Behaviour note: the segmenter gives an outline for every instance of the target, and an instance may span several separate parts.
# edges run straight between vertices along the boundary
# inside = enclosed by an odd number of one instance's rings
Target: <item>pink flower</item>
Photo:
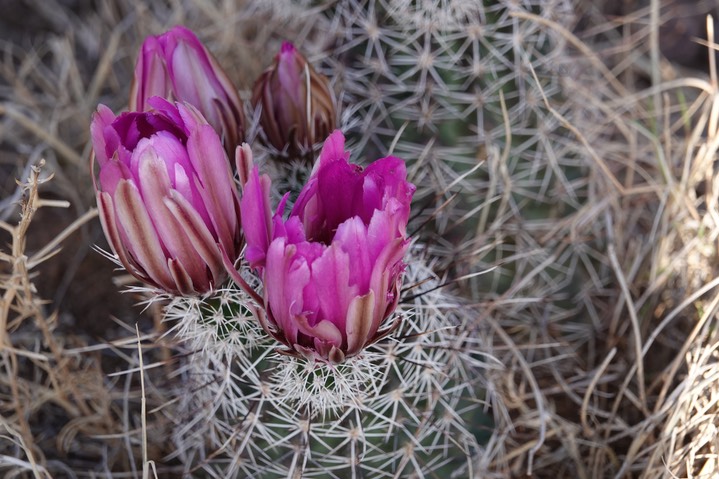
[[[223,262],[223,253],[233,260],[239,256],[241,244],[239,202],[228,159],[216,132],[192,105],[180,103],[174,105],[157,96],[148,102],[153,109],[147,112],[130,112],[115,116],[109,108],[101,104],[93,116],[91,131],[94,154],[100,172],[94,183],[102,226],[110,245],[127,271],[145,283],[173,294],[191,295],[205,293],[220,285],[228,277]]]
[[[316,72],[299,51],[290,42],[284,42],[272,66],[267,69],[255,83],[253,90],[252,102],[255,107],[261,106],[260,124],[264,132],[264,141],[279,151],[285,151],[292,155],[304,154],[311,151],[314,144],[325,138],[335,127],[336,119],[335,100],[326,77]]]
[[[379,329],[397,306],[404,267],[403,257],[408,245],[406,231],[414,185],[406,181],[406,167],[400,158],[388,157],[376,161],[363,170],[360,166],[348,163],[349,153],[344,151],[344,136],[336,130],[326,141],[315,169],[286,220],[282,216],[287,199],[286,194],[273,216],[270,211],[269,198],[270,179],[265,175],[260,176],[257,168],[250,169],[249,149],[244,150],[244,166],[239,167],[248,179],[244,186],[241,202],[242,222],[247,244],[246,259],[262,276],[266,317],[262,324],[271,334],[295,353],[336,363],[360,352],[363,348],[388,334],[392,328]]]
[[[141,51],[136,63],[134,79],[130,95],[129,111],[146,111],[149,107],[149,100],[155,96],[189,103],[199,110],[221,136],[229,156],[233,155],[235,149],[243,139],[245,121],[242,103],[235,87],[212,55],[203,45],[192,31],[182,26],[176,26],[162,35],[147,37],[142,46]]]

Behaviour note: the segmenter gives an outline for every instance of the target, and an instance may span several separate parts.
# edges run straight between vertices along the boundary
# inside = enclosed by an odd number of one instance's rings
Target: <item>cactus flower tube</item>
[[[156,96],[148,102],[152,109],[146,112],[129,112],[116,116],[105,105],[100,105],[92,120],[91,134],[95,160],[100,168],[97,178],[93,177],[100,217],[108,242],[127,271],[148,285],[176,295],[195,295],[211,291],[227,278],[223,254],[234,260],[239,256],[241,244],[238,195],[235,189],[229,162],[218,135],[197,109],[186,103],[173,104]]]
[[[284,151],[292,155],[303,154],[311,151],[314,144],[324,139],[335,127],[336,120],[335,101],[326,77],[317,73],[298,50],[290,42],[284,42],[271,67],[266,70],[256,82],[253,89],[252,102],[255,107],[261,106],[260,124],[264,132],[264,141],[279,151]]]
[[[312,176],[302,190],[287,219],[282,219],[287,195],[272,216],[269,203],[270,179],[265,175],[260,176],[257,167],[252,167],[249,149],[245,148],[239,156],[247,177],[241,201],[242,222],[247,241],[246,258],[262,277],[266,318],[261,318],[265,329],[294,353],[338,364],[385,335],[393,328],[380,329],[397,306],[404,267],[403,258],[409,242],[405,233],[415,186],[407,181],[404,161],[393,156],[375,161],[365,169],[348,162],[349,153],[344,150],[344,136],[336,130],[325,142]]]
[[[245,123],[242,104],[237,90],[216,60],[191,30],[181,26],[176,26],[162,35],[147,37],[142,46],[136,64],[133,84],[131,88],[129,110],[134,111],[144,111],[148,109],[150,97],[158,96],[174,101],[188,102],[196,107],[222,137],[228,155],[232,156],[235,149],[243,140]]]

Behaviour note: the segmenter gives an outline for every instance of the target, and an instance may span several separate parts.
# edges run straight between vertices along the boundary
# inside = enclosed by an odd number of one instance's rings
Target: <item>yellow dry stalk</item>
[[[16,430],[10,432],[21,441],[35,477],[46,477],[44,469],[38,462],[43,462],[41,458],[35,456],[36,450],[32,433],[27,420],[26,408],[32,408],[30,398],[26,398],[26,388],[20,388],[19,362],[27,359],[46,373],[56,395],[56,401],[75,417],[92,415],[91,409],[76,389],[74,382],[61,380],[68,374],[67,363],[62,356],[62,349],[51,332],[57,314],[46,316],[43,310],[43,300],[36,296],[36,289],[31,279],[32,270],[59,251],[59,243],[85,223],[96,216],[96,210],[90,211],[74,222],[59,235],[32,256],[25,254],[28,230],[38,209],[42,207],[69,207],[69,202],[42,199],[39,195],[39,187],[52,179],[53,174],[40,178],[46,161],[42,160],[32,167],[27,181],[17,183],[23,190],[19,223],[15,225],[0,221],[0,227],[11,235],[10,252],[0,251],[0,262],[8,264],[8,274],[0,277],[0,290],[4,291],[0,300],[0,367],[4,368],[11,392],[15,416],[7,418],[6,427],[11,427],[13,421],[17,426]],[[50,356],[37,352],[16,348],[13,344],[11,336],[27,318],[34,320],[34,325],[41,331],[44,343],[49,348]]]
[[[11,272],[4,282],[3,288],[5,292],[0,303],[0,346],[10,347],[11,343],[8,334],[9,327],[18,327],[20,324],[9,324],[10,314],[14,303],[20,317],[27,317],[26,313],[32,313],[36,308],[33,299],[34,288],[29,278],[29,270],[25,253],[26,235],[35,213],[42,204],[38,194],[39,185],[50,180],[50,177],[40,180],[40,173],[45,163],[42,159],[38,165],[32,167],[28,181],[24,183],[17,182],[23,189],[23,197],[21,201],[21,218],[16,227],[4,222],[0,222],[0,227],[10,233],[12,240],[10,254],[0,252],[0,260],[11,265]]]
[[[0,227],[12,234],[11,254],[2,253],[0,260],[11,264],[11,273],[5,280],[3,285],[4,293],[0,303],[0,350],[10,384],[20,436],[29,461],[38,477],[38,467],[33,452],[33,436],[23,411],[24,407],[17,381],[12,379],[17,377],[18,368],[17,351],[12,345],[9,328],[18,326],[23,319],[40,314],[40,309],[33,299],[34,288],[29,278],[25,255],[26,235],[34,214],[39,206],[38,188],[41,183],[50,179],[40,180],[40,173],[45,161],[41,160],[37,166],[33,166],[27,183],[21,185],[24,191],[21,207],[21,219],[16,227],[0,221]],[[10,323],[10,311],[16,313],[18,321]]]

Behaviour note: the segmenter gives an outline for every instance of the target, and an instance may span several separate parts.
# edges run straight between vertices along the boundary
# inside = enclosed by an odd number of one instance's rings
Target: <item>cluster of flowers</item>
[[[260,121],[266,143],[286,152],[306,151],[329,134],[310,177],[286,219],[284,213],[289,193],[285,195],[273,215],[270,203],[271,180],[254,166],[250,146],[242,142],[246,123],[238,92],[212,55],[189,29],[177,27],[160,36],[147,38],[138,57],[128,111],[117,115],[101,104],[92,119],[91,136],[98,173],[93,178],[102,225],[110,245],[124,269],[149,286],[174,295],[205,295],[220,287],[230,276],[258,300],[257,316],[264,329],[286,347],[288,353],[337,364],[385,335],[392,327],[382,327],[397,305],[408,241],[406,231],[414,186],[406,180],[405,163],[399,158],[385,157],[364,168],[349,163],[342,133],[334,130],[335,104],[326,79],[317,73],[290,43],[284,43],[273,64],[255,84],[252,104],[262,106]],[[235,267],[241,254],[262,280],[262,296],[251,290]],[[233,177],[232,156],[240,185],[239,192]]]

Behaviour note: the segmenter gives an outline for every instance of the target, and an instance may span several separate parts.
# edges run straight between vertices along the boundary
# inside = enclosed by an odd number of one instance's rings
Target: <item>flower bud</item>
[[[182,26],[176,26],[160,36],[149,36],[144,42],[136,63],[134,79],[130,95],[129,111],[146,111],[149,107],[149,100],[156,95],[171,101],[187,102],[199,110],[221,137],[228,155],[232,156],[236,147],[241,143],[244,137],[245,121],[242,104],[237,90],[211,53],[206,49],[193,32]]]
[[[291,155],[302,155],[311,151],[314,144],[325,138],[336,127],[336,117],[335,100],[326,77],[317,73],[291,43],[284,42],[271,67],[266,70],[256,82],[253,89],[252,101],[254,108],[261,107],[260,124],[264,133],[263,142],[281,152],[285,152]]]
[[[146,112],[129,112],[116,116],[105,105],[100,105],[92,120],[91,134],[95,160],[100,168],[97,178],[93,177],[100,217],[105,234],[119,261],[129,273],[149,285],[173,294],[190,295],[206,293],[219,286],[228,277],[222,261],[228,256],[232,262],[240,255],[241,241],[238,194],[235,189],[229,162],[218,135],[197,109],[186,103],[172,104],[156,96],[147,103],[152,109]]]
[[[244,186],[241,202],[242,222],[247,244],[245,257],[262,277],[266,317],[261,319],[266,330],[296,354],[336,363],[360,352],[363,348],[388,334],[393,328],[380,329],[397,306],[404,267],[403,257],[408,245],[406,231],[414,185],[406,181],[406,168],[401,158],[389,157],[375,161],[365,169],[348,163],[349,153],[344,151],[344,136],[337,130],[325,142],[317,165],[286,220],[282,216],[287,198],[286,194],[273,217],[269,202],[270,179],[253,168]]]

